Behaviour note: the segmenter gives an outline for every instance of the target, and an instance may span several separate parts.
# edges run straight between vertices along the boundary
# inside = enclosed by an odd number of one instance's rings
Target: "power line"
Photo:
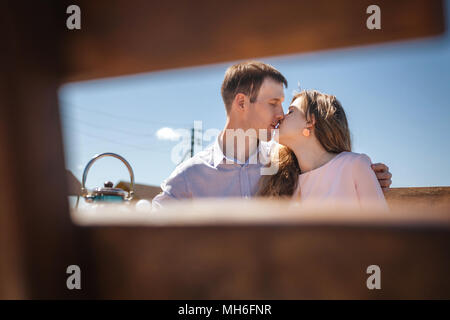
[[[135,137],[137,136],[144,137],[155,137],[155,131],[152,133],[141,133],[124,130],[123,129],[114,127],[106,126],[99,124],[98,123],[94,124],[84,120],[80,120],[66,114],[62,113],[61,115],[66,118],[71,120],[77,123],[79,123],[92,127],[96,129],[105,130],[111,132],[118,132]]]
[[[77,109],[104,115],[105,116],[123,121],[127,121],[131,122],[147,124],[148,125],[149,123],[161,125],[168,125],[185,127],[189,125],[185,124],[170,122],[162,122],[150,120],[145,120],[119,115],[109,113],[104,111],[94,110],[77,105],[74,104],[65,100],[61,100],[63,105],[69,105]]]
[[[123,142],[101,136],[96,135],[71,128],[66,128],[68,127],[64,126],[64,129],[68,131],[74,131],[86,136],[96,139],[112,143],[119,145],[130,147],[143,151],[150,152],[155,152],[168,155],[167,154],[167,152],[164,152],[160,150],[154,149],[156,148],[146,148],[141,146]]]

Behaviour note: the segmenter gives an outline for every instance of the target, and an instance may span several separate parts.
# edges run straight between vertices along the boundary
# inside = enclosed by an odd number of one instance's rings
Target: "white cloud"
[[[157,138],[161,140],[165,140],[176,141],[179,139],[180,139],[181,135],[173,129],[168,127],[162,127],[164,128],[160,128],[156,133]]]

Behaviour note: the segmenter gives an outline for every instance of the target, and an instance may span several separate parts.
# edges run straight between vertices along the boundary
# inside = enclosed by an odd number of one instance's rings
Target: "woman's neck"
[[[294,145],[289,147],[295,154],[302,174],[303,173],[316,169],[322,166],[328,162],[337,155],[334,153],[328,152],[322,147],[318,141],[312,141],[307,145],[300,146]]]

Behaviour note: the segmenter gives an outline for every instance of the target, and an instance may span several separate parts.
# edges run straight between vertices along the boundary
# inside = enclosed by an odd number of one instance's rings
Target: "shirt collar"
[[[248,163],[253,164],[261,163],[266,164],[270,159],[270,152],[273,146],[274,142],[272,141],[267,142],[259,140],[258,150],[251,154],[249,158],[246,163],[244,163],[236,159],[233,159],[225,156],[220,146],[219,137],[221,135],[218,135],[213,146],[213,165],[216,169],[218,165],[222,163],[224,159],[228,159],[228,160],[240,165],[244,165]],[[259,153],[259,159],[257,158]]]

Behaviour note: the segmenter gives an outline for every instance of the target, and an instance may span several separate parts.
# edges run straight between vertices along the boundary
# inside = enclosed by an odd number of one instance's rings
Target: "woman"
[[[344,110],[335,96],[324,94],[314,90],[307,90],[295,95],[288,112],[280,124],[278,132],[278,141],[281,145],[279,151],[279,171],[274,175],[266,176],[261,179],[258,195],[263,196],[276,197],[291,196],[303,203],[314,202],[333,204],[341,204],[363,209],[387,210],[387,205],[383,193],[371,166],[371,159],[366,155],[351,152],[351,139],[347,120]]]

